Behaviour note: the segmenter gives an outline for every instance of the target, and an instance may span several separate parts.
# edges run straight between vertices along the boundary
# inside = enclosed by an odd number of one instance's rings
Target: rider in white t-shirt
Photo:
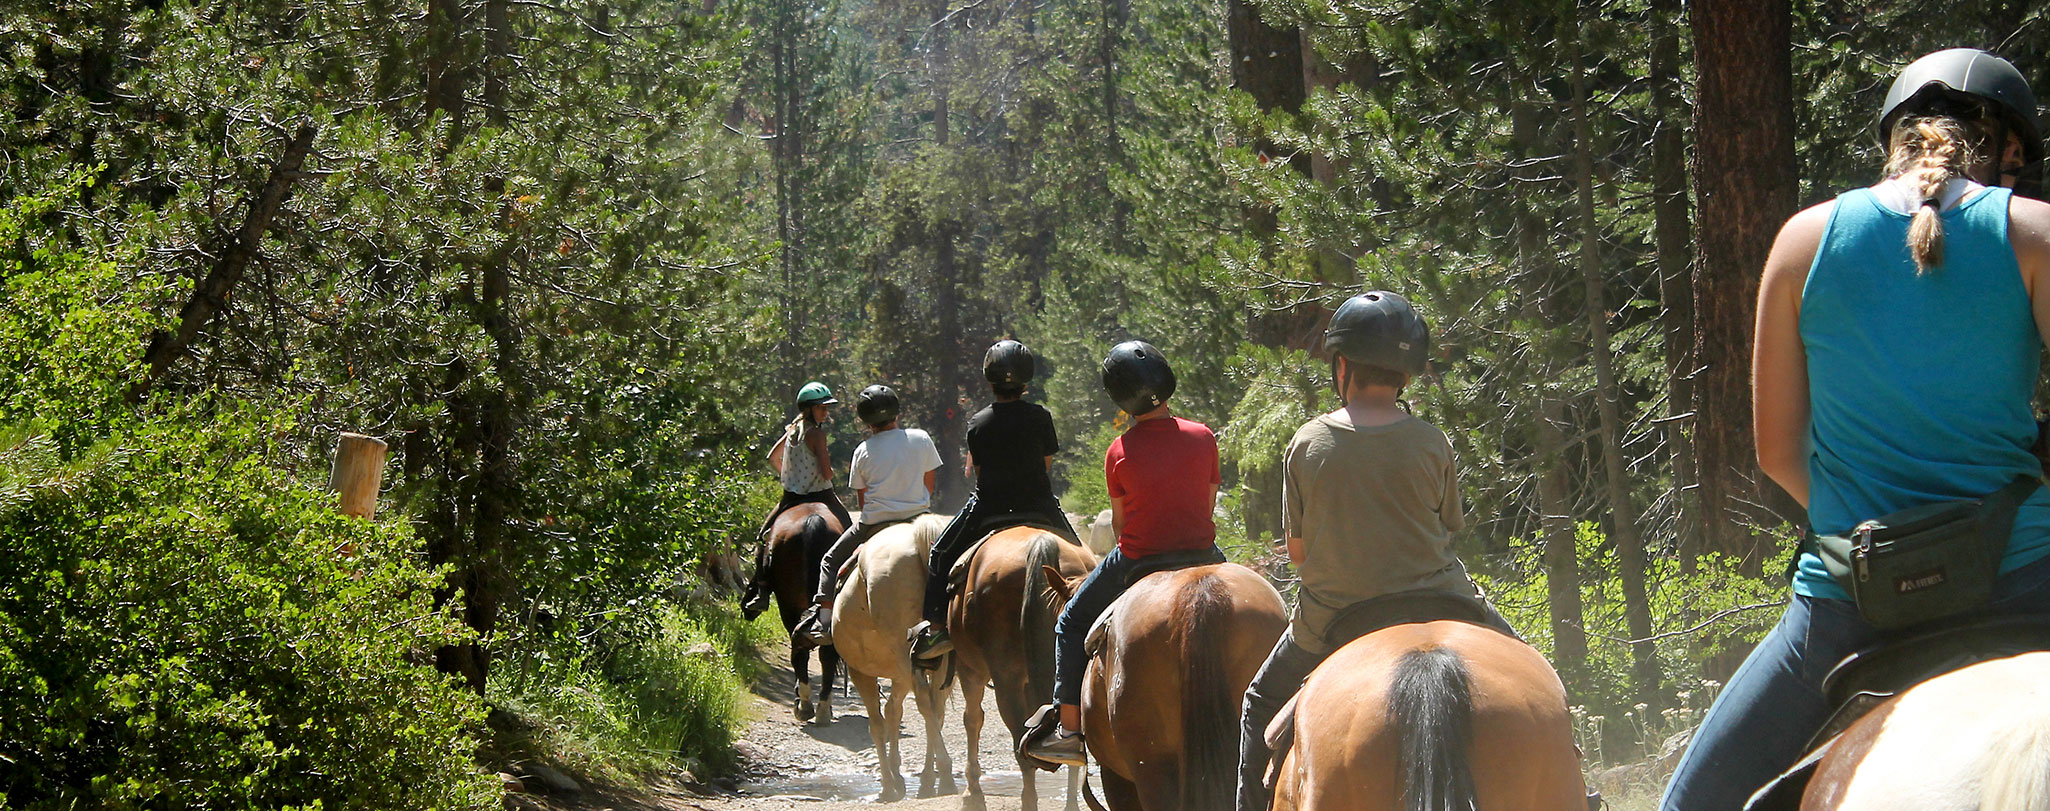
[[[858,415],[873,434],[856,449],[850,469],[850,487],[855,491],[860,517],[827,552],[821,564],[815,603],[795,631],[819,646],[831,644],[831,608],[837,585],[837,572],[867,539],[884,526],[909,520],[928,511],[936,472],[942,461],[931,437],[923,430],[898,428],[899,398],[889,386],[873,385],[859,393],[856,405]]]

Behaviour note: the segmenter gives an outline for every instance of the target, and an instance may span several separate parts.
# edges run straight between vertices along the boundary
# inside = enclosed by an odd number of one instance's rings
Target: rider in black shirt
[[[994,344],[985,356],[984,373],[997,400],[971,418],[967,432],[968,466],[976,475],[976,486],[961,510],[932,546],[923,615],[912,654],[919,659],[936,659],[953,649],[946,627],[947,575],[969,543],[997,529],[1023,524],[1047,527],[1080,543],[1053,493],[1049,475],[1051,459],[1059,447],[1051,415],[1041,406],[1021,400],[1037,362],[1027,347],[1011,339]]]

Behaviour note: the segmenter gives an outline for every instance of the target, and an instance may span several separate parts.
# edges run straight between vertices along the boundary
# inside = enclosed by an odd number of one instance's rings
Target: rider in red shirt
[[[1113,348],[1103,364],[1103,385],[1123,412],[1136,421],[1112,443],[1105,457],[1105,476],[1118,543],[1074,593],[1056,624],[1054,701],[1059,707],[1059,732],[1050,734],[1042,728],[1027,734],[1026,754],[1049,763],[1080,766],[1084,763],[1079,708],[1087,659],[1082,646],[1091,626],[1141,572],[1225,560],[1215,545],[1214,503],[1220,482],[1218,445],[1213,431],[1203,424],[1173,416],[1166,402],[1175,389],[1175,377],[1159,350],[1143,341],[1129,341]]]

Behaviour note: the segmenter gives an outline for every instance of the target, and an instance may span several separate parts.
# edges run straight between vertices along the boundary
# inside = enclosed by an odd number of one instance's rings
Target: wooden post
[[[345,431],[340,436],[334,455],[331,471],[330,488],[340,493],[340,511],[344,514],[369,520],[374,516],[388,444],[377,438]]]

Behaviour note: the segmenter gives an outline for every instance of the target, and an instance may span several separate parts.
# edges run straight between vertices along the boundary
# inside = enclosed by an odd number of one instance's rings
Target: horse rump
[[[1174,636],[1178,638],[1181,661],[1184,665],[1181,700],[1183,735],[1179,808],[1206,811],[1232,808],[1236,797],[1238,703],[1231,687],[1224,653],[1232,603],[1225,581],[1214,574],[1207,574],[1185,586],[1174,607]]]
[[[1403,790],[1403,807],[1409,811],[1475,811],[1476,789],[1468,758],[1473,737],[1471,684],[1468,670],[1458,654],[1442,646],[1406,652],[1398,662],[1390,688],[1389,706],[1397,732]]]

